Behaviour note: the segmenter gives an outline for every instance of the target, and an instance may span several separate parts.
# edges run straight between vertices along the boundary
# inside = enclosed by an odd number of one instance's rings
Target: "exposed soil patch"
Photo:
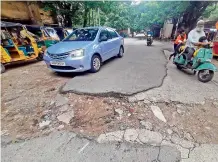
[[[37,127],[34,127],[34,125],[38,124],[38,118],[40,118],[43,111],[47,110],[50,105],[51,99],[55,97],[59,90],[59,87],[71,78],[61,77],[50,71],[43,62],[37,62],[33,63],[24,65],[9,67],[5,73],[1,75],[2,86],[1,91],[1,118],[2,134],[10,134],[13,138],[18,137],[18,138],[25,137],[30,137],[35,134],[37,135],[42,134]]]
[[[63,95],[64,97],[68,98],[68,104],[67,111],[74,111],[74,116],[68,125],[58,120],[58,116],[62,114],[65,108],[55,106],[55,98],[59,92],[59,88],[67,81],[74,76],[59,76],[47,69],[43,62],[40,62],[9,70],[2,75],[2,92],[1,90],[2,99],[1,112],[2,130],[1,134],[9,137],[15,140],[20,138],[23,139],[44,135],[56,130],[65,129],[70,130],[85,136],[95,137],[102,133],[120,130],[124,130],[128,128],[146,128],[142,123],[150,123],[150,129],[161,133],[166,137],[170,136],[169,129],[183,138],[200,143],[218,143],[218,101],[209,101],[202,105],[187,105],[176,103],[152,103],[148,101],[144,102],[130,103],[121,99],[109,97],[108,98],[102,97],[83,95],[78,95],[71,93]],[[161,109],[167,121],[166,124],[155,117],[150,107],[152,105],[156,105]]]

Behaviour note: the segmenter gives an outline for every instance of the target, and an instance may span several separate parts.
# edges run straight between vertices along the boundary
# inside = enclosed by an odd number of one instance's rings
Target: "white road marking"
[[[85,144],[78,152],[80,154],[89,144],[89,142]]]

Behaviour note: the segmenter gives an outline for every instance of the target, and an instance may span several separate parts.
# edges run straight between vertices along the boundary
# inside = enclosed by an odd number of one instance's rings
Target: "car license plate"
[[[61,66],[65,66],[65,62],[52,61],[50,61],[51,66],[52,65]]]

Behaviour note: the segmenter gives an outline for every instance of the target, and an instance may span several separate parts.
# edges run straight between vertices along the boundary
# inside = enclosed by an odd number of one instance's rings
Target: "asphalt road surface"
[[[123,58],[114,58],[108,61],[104,64],[99,72],[94,74],[86,73],[77,76],[72,79],[64,86],[63,91],[71,91],[75,92],[95,94],[102,93],[108,93],[112,92],[116,93],[129,95],[146,90],[152,88],[160,86],[162,83],[163,79],[166,75],[166,59],[163,50],[164,44],[159,42],[154,42],[152,46],[146,46],[146,40],[132,39],[125,39],[125,53]]]
[[[79,138],[73,133],[62,132],[58,132],[50,135],[46,137],[43,137],[20,143],[9,145],[5,148],[2,148],[2,162],[65,162],[97,162],[95,161],[104,162],[154,162],[158,161],[165,162],[177,162],[180,158],[180,152],[176,148],[167,146],[156,147],[150,146],[151,147],[140,145],[134,145],[122,143],[122,144],[117,143],[109,144],[99,144],[95,142],[84,139]]]

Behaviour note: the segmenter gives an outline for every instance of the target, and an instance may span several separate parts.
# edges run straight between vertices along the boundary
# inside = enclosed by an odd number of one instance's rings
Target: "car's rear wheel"
[[[123,47],[120,47],[120,48],[119,52],[118,57],[121,58],[123,57],[123,53],[124,53]]]
[[[99,56],[98,55],[94,55],[91,60],[91,67],[90,71],[93,73],[95,73],[99,71],[101,67],[101,60]]]

